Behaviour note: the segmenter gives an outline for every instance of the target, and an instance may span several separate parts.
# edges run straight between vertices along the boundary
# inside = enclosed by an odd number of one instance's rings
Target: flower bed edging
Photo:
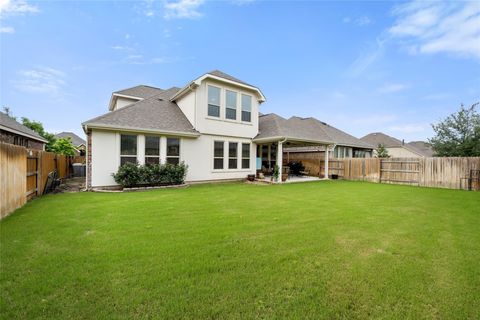
[[[110,189],[94,189],[91,191],[98,192],[114,193],[123,192],[131,192],[144,191],[160,189],[175,188],[185,188],[190,186],[189,184],[183,183],[185,184],[175,185],[157,186],[143,187],[139,187],[125,188],[116,190]]]

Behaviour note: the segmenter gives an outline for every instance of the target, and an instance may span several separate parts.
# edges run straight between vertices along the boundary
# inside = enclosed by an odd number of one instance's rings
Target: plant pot
[[[288,176],[288,174],[282,174],[281,180],[283,181],[281,182],[285,182],[287,180]]]

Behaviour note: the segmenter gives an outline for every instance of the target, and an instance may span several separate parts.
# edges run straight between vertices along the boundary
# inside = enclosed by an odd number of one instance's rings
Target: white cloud
[[[16,0],[0,0],[0,16],[4,17],[10,15],[18,15],[35,13],[39,12],[39,9],[35,6],[29,4],[25,1],[21,0],[14,1]]]
[[[164,6],[165,11],[164,18],[167,19],[183,19],[181,18],[190,19],[195,19],[200,18],[204,15],[198,11],[199,7],[204,3],[204,0],[180,0],[178,1],[171,2],[166,2]]]
[[[389,127],[388,130],[395,132],[404,133],[408,134],[411,133],[415,133],[424,132],[428,127],[427,125],[421,124],[405,124],[403,125],[398,125]]]
[[[391,84],[387,84],[379,88],[378,91],[382,93],[393,93],[397,92],[402,91],[408,88],[408,86],[404,84],[398,83],[389,83]]]
[[[133,48],[126,46],[116,45],[111,47],[113,50],[124,51],[128,51],[133,50]]]
[[[65,79],[67,74],[59,70],[47,67],[38,67],[38,68],[27,70],[22,70],[19,72],[20,78],[19,80],[13,81],[15,88],[21,91],[32,93],[40,93],[51,94],[56,95],[60,93],[61,88],[66,85]]]
[[[381,39],[377,39],[376,43],[369,48],[366,52],[360,55],[352,64],[349,68],[347,74],[354,77],[360,75],[382,56],[383,57],[385,40]]]
[[[391,36],[395,38],[400,38],[407,42],[408,50],[411,54],[430,54],[443,52],[466,57],[472,57],[480,59],[480,2],[411,2],[406,4],[396,7],[393,13],[397,18],[396,22],[388,31]]]
[[[16,30],[12,27],[0,27],[0,33],[6,33],[13,34],[15,31]]]
[[[372,21],[369,17],[365,16],[362,16],[354,19],[350,17],[346,16],[348,17],[344,17],[342,20],[343,23],[351,23],[351,22],[358,26],[364,26],[368,25],[372,23]]]

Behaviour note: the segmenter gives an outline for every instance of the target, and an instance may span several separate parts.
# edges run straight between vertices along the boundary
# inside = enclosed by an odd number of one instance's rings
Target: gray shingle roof
[[[216,76],[222,78],[232,81],[236,82],[253,87],[256,87],[243,81],[230,75],[223,72],[219,70],[214,70],[206,73],[208,74]]]
[[[48,142],[36,132],[21,124],[14,119],[7,115],[6,113],[0,112],[0,125],[3,127],[8,131],[13,130],[22,134],[25,134],[26,136],[36,140],[38,140],[42,142]]]
[[[287,120],[275,114],[271,113],[259,117],[259,133],[255,138],[256,140],[261,139],[266,139],[276,137],[285,137],[294,140],[316,141],[355,147],[371,148],[371,146],[344,132],[314,118],[308,118],[292,117]]]
[[[361,140],[367,143],[368,143],[376,148],[380,144],[381,144],[385,147],[398,147],[402,146],[402,141],[399,140],[393,137],[392,137],[380,132],[374,132],[376,133],[371,133],[359,139]]]
[[[412,141],[408,143],[405,145],[409,148],[412,148],[425,157],[432,157],[434,156],[434,152],[431,146],[427,143],[423,141]]]
[[[73,145],[76,146],[83,145],[81,144],[86,145],[86,141],[74,133],[72,132],[62,132],[55,135],[56,138],[65,138],[69,137],[70,138]]]
[[[84,125],[130,129],[149,130],[156,131],[175,132],[181,134],[196,134],[198,133],[183,113],[175,103],[169,101],[169,99],[179,88],[170,88],[157,95],[137,102],[130,105],[105,114],[87,121],[82,124]]]
[[[149,98],[158,94],[162,93],[164,90],[155,87],[144,85],[139,85],[137,86],[121,90],[114,92],[114,94],[120,94],[135,97],[144,99]]]

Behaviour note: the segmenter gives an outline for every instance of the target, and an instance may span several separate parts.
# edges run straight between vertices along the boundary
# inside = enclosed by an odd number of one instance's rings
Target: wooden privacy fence
[[[4,143],[0,143],[0,218],[2,218],[23,205],[29,200],[37,196],[42,195],[48,178],[48,174],[54,170],[58,171],[58,177],[62,179],[66,178],[72,174],[72,168],[71,164],[75,161],[81,162],[81,159],[75,159],[71,157],[38,150],[30,150],[22,147]]]
[[[369,158],[329,159],[329,175],[336,174],[341,178],[348,180],[358,180],[383,183],[405,184],[429,187],[435,187],[455,189],[466,189],[479,190],[480,186],[477,180],[470,178],[472,170],[480,170],[480,157],[447,157],[435,158]],[[324,177],[324,159],[319,157],[319,153],[290,153],[289,157],[290,161],[301,161],[311,175]]]

